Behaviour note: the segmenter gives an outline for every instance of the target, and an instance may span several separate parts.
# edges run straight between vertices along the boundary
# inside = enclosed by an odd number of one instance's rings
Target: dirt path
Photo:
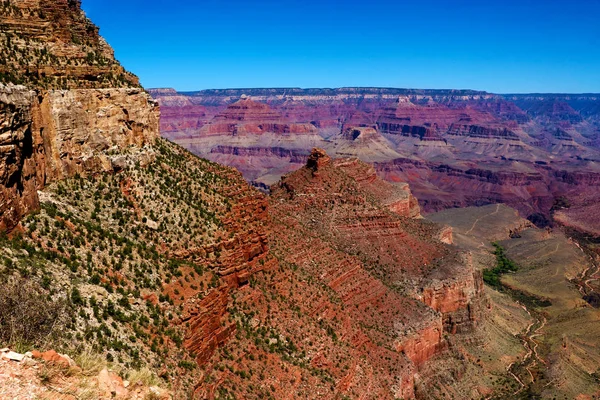
[[[500,204],[497,204],[496,206],[496,210],[493,212],[489,214],[487,214],[478,218],[474,221],[472,226],[469,230],[465,232],[465,235],[467,235],[471,233],[475,228],[478,222],[483,219],[490,216],[494,215],[498,213],[500,208]]]
[[[596,290],[589,284],[594,281],[600,280],[600,260],[598,260],[598,257],[589,251],[585,251],[587,250],[575,240],[573,242],[590,260],[590,265],[575,279],[573,281],[578,287],[579,292],[584,296]]]
[[[535,338],[543,335],[542,329],[546,326],[547,320],[543,315],[529,309],[524,304],[517,302],[527,313],[534,320],[524,331],[519,337],[527,353],[520,362],[515,362],[509,365],[507,371],[517,382],[521,387],[512,394],[516,395],[526,389],[529,385],[534,384],[536,380],[536,376],[533,371],[536,366],[540,364],[547,365],[546,361],[538,354],[537,349],[539,345]],[[528,381],[527,384],[523,381]],[[519,375],[526,375],[524,377]]]

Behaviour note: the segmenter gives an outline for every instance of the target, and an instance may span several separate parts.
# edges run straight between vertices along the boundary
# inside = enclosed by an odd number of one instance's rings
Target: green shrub
[[[505,250],[502,246],[495,242],[491,244],[495,247],[494,253],[496,257],[496,267],[489,269],[485,269],[483,272],[483,278],[484,282],[493,287],[497,288],[501,286],[500,276],[508,272],[515,272],[519,269],[516,263],[515,263],[506,256]]]

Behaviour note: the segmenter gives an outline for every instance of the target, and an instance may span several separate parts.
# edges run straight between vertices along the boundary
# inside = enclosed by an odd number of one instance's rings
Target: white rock
[[[76,364],[74,360],[70,357],[67,355],[63,354],[59,354],[59,356],[60,356],[68,361],[69,365],[72,367],[76,366]]]
[[[1,354],[2,353],[6,353],[10,351],[10,349],[8,348],[4,348],[0,349]]]
[[[147,219],[146,225],[149,229],[153,230],[157,230],[159,226],[159,224],[157,222],[150,219]]]
[[[127,388],[130,386],[130,382],[126,380],[124,382],[123,380],[123,385],[126,389]]]
[[[150,392],[151,392],[156,395],[160,395],[161,393],[160,389],[158,388],[159,387],[154,386],[150,387]]]
[[[23,354],[15,353],[17,352],[10,351],[10,352],[2,354],[2,357],[9,360],[18,362],[22,361],[25,357]]]

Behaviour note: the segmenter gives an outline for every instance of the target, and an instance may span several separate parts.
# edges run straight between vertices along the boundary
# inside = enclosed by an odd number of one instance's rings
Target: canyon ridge
[[[559,199],[568,198],[573,210],[562,214],[562,220],[583,227],[585,223],[580,216],[588,210],[597,211],[597,195],[600,182],[600,94],[566,95],[558,94],[502,95],[466,90],[423,90],[372,88],[291,89],[246,89],[212,90],[179,93],[171,89],[149,90],[162,106],[161,131],[163,136],[208,159],[238,168],[254,186],[266,189],[283,175],[302,166],[313,146],[323,147],[334,157],[355,157],[374,164],[378,175],[389,182],[408,182],[425,212],[439,211],[447,208],[498,203],[508,204],[540,226],[547,225]]]
[[[502,96],[470,91],[430,91],[385,89],[289,89],[217,90],[183,94],[168,89],[144,90],[135,75],[125,70],[77,0],[9,0],[0,2],[0,332],[0,395],[102,399],[411,399],[594,398],[600,396],[599,311],[599,257],[596,212],[599,113],[597,96]]]

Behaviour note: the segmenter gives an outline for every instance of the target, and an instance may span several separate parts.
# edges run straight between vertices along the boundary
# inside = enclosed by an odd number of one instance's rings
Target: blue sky
[[[380,87],[476,89],[499,93],[540,92],[600,92],[600,0],[557,0],[451,1],[315,0],[83,0],[83,8],[115,50],[117,57],[125,67],[138,75],[145,87],[172,87],[182,91],[215,88],[376,86]]]

